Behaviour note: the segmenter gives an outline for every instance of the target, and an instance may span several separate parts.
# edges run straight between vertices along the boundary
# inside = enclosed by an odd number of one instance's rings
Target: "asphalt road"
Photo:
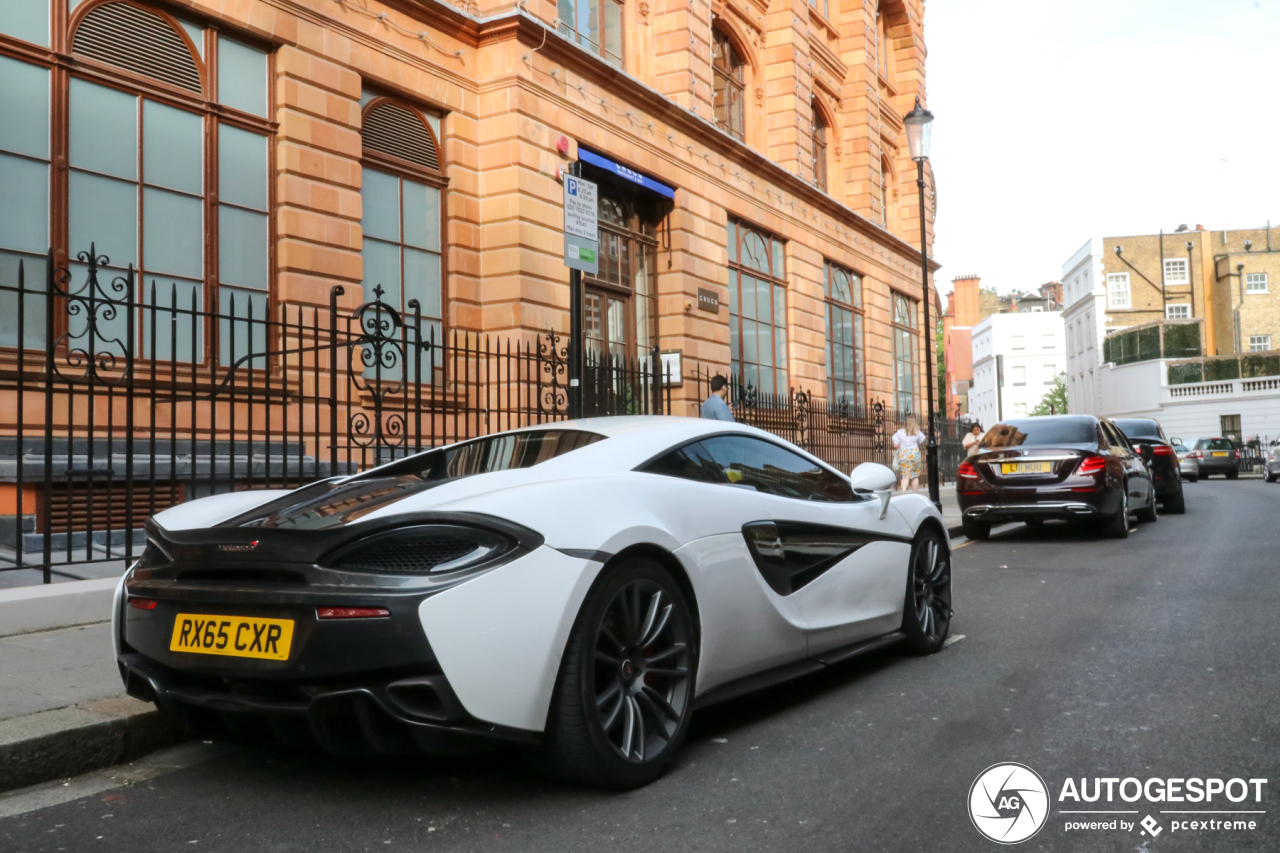
[[[350,761],[204,746],[206,760],[133,784],[0,820],[0,851],[13,851],[490,851],[988,851],[1000,849],[975,831],[967,812],[968,791],[978,773],[998,761],[1020,761],[1044,776],[1054,800],[1066,777],[1266,777],[1261,806],[1215,802],[1215,807],[1264,809],[1255,832],[1174,832],[1158,806],[1138,805],[1132,821],[1152,812],[1164,829],[1155,839],[1133,831],[1066,832],[1057,804],[1040,833],[1020,846],[1024,850],[1280,850],[1280,579],[1280,485],[1214,480],[1187,486],[1188,513],[1139,526],[1127,541],[1105,540],[1061,526],[1018,528],[955,550],[956,613],[952,631],[965,637],[929,659],[887,652],[699,714],[677,767],[656,784],[624,795],[572,789],[545,782],[507,754],[455,761]]]

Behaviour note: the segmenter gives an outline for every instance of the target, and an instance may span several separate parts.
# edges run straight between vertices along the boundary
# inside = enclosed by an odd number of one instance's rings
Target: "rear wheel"
[[[1107,537],[1120,539],[1127,538],[1129,533],[1129,504],[1126,484],[1122,488],[1122,506],[1118,512],[1104,522],[1103,531]]]
[[[1237,471],[1228,471],[1225,475],[1227,479],[1232,480],[1237,479],[1239,472]]]
[[[919,531],[912,548],[911,563],[904,605],[903,630],[907,637],[907,645],[918,654],[931,654],[940,650],[946,641],[951,615],[951,570],[948,550],[942,536],[930,526]]]
[[[1185,505],[1185,497],[1180,483],[1177,494],[1164,502],[1163,508],[1166,513],[1173,514],[1184,514],[1186,510]]]
[[[990,524],[969,519],[970,518],[962,518],[962,532],[966,539],[973,540],[985,540],[989,537],[990,531]]]
[[[1276,475],[1268,471],[1265,475],[1264,479],[1266,483],[1271,483],[1276,481]]]
[[[553,777],[575,784],[622,789],[639,787],[655,780],[673,759],[686,734],[691,713],[697,652],[692,609],[669,571],[651,558],[637,557],[624,560],[596,582],[586,598],[568,642],[551,705],[546,736],[534,758],[539,767]]]

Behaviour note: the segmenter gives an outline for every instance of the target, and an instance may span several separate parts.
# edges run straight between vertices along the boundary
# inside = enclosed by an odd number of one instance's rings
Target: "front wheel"
[[[1110,538],[1123,539],[1129,536],[1129,506],[1127,490],[1127,484],[1122,484],[1122,504],[1120,510],[1105,522],[1103,530],[1104,534]]]
[[[1137,512],[1137,517],[1140,522],[1149,523],[1158,521],[1158,515],[1157,500],[1153,486],[1149,493],[1149,502],[1148,506]]]
[[[575,784],[622,789],[635,788],[656,780],[673,759],[686,734],[691,713],[697,662],[697,644],[691,607],[669,571],[652,559],[636,556],[607,569],[588,594],[568,642],[551,705],[546,736],[533,758],[540,768],[553,777]]]
[[[942,536],[933,528],[925,528],[917,536],[912,546],[908,583],[904,604],[903,630],[907,637],[907,645],[917,654],[931,654],[940,650],[945,643],[952,614],[951,581],[951,569],[948,549]]]
[[[1265,475],[1265,482],[1270,483],[1275,482],[1277,478],[1275,474],[1268,472]]]

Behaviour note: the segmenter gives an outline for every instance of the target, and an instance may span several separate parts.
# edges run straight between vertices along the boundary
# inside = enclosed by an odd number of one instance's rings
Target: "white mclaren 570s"
[[[921,495],[890,496],[895,475],[883,466],[866,462],[846,477],[797,447],[753,427],[711,420],[653,416],[586,419],[523,428],[423,452],[359,474],[317,482],[295,490],[228,493],[195,500],[161,512],[148,523],[148,548],[118,586],[113,615],[114,649],[126,688],[204,736],[280,738],[340,753],[450,752],[488,740],[520,744],[546,773],[582,784],[626,789],[655,780],[677,753],[694,709],[814,671],[858,654],[896,643],[926,655],[943,647],[952,614],[949,540],[939,512]]]

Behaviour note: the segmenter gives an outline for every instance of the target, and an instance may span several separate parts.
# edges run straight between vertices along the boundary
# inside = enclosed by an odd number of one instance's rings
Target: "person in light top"
[[[975,421],[972,425],[970,433],[965,435],[962,441],[962,445],[966,452],[966,457],[974,456],[978,451],[983,434],[981,424]]]
[[[912,415],[907,416],[905,427],[895,432],[892,438],[901,479],[899,489],[905,493],[909,484],[913,493],[918,493],[922,458],[921,447],[928,440],[920,429],[917,419]]]

